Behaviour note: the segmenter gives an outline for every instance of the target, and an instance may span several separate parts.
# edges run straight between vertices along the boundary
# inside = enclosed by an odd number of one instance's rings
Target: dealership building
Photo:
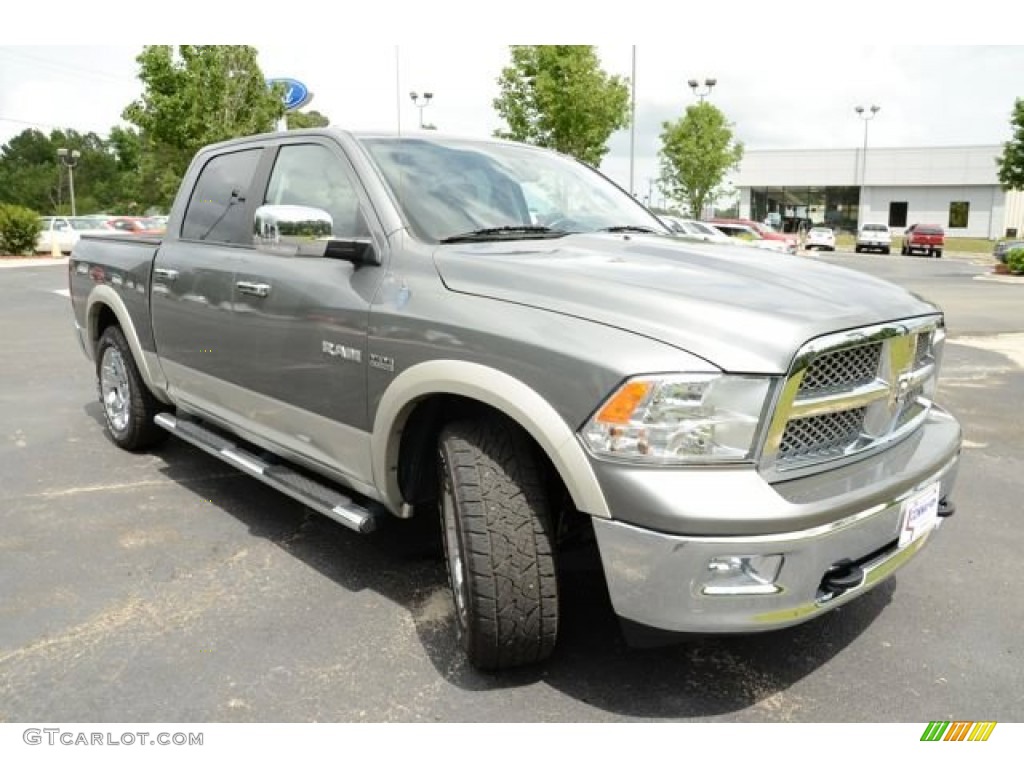
[[[952,237],[998,238],[1024,236],[1024,192],[1005,192],[998,183],[996,158],[1002,153],[1002,145],[986,146],[891,148],[809,150],[746,150],[734,182],[740,193],[740,217],[769,222],[790,229],[800,224],[820,225],[853,232],[863,223],[886,223],[898,234],[913,223],[938,224]]]

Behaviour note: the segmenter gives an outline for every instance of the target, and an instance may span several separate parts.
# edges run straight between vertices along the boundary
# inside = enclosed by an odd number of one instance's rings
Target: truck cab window
[[[207,162],[201,172],[191,195],[182,228],[181,237],[186,239],[239,244],[246,242],[246,237],[251,237],[251,223],[245,220],[245,198],[251,184],[262,149],[254,148],[216,156]]]
[[[307,206],[325,211],[331,216],[333,224],[332,235],[338,239],[366,237],[370,234],[359,208],[359,200],[354,185],[341,160],[325,147],[315,144],[281,146],[272,172],[264,204]]]

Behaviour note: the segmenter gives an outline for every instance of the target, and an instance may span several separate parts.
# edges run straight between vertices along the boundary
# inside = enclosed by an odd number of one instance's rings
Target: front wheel
[[[121,448],[130,451],[139,451],[154,445],[166,438],[169,433],[154,424],[154,417],[163,409],[143,382],[126,339],[120,328],[115,325],[107,328],[100,337],[96,350],[97,380],[100,401],[103,407],[106,429],[113,442]]]
[[[543,661],[553,652],[557,635],[559,612],[553,537],[542,475],[530,441],[518,427],[504,418],[494,417],[477,420],[453,422],[443,429],[438,440],[441,521],[458,634],[470,662],[480,670],[497,670]]]

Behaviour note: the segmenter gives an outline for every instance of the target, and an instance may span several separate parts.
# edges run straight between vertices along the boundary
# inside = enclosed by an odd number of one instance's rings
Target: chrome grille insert
[[[801,392],[845,389],[869,383],[877,376],[882,348],[882,343],[878,342],[822,355],[817,358],[807,371],[801,384]]]
[[[831,458],[842,454],[846,447],[857,440],[861,434],[865,408],[856,409],[792,420],[787,424],[778,455],[781,461],[794,457],[804,457]]]
[[[805,345],[796,357],[778,399],[761,455],[761,468],[770,478],[794,477],[823,462],[840,462],[853,458],[911,432],[928,414],[944,336],[941,317],[933,316],[855,330],[817,339]]]

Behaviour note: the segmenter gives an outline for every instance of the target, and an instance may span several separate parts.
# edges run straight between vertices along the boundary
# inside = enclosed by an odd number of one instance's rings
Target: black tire
[[[941,249],[937,249],[934,253],[935,258],[942,258],[942,253],[943,253]]]
[[[882,252],[886,255],[890,255],[891,251],[892,250],[888,247],[885,247]]]
[[[459,638],[471,664],[482,671],[503,669],[542,661],[552,654],[557,636],[559,609],[553,536],[542,475],[528,438],[517,426],[501,417],[448,423],[439,435],[439,506]]]
[[[859,246],[855,246],[855,253],[859,254],[860,253],[862,252],[862,248]]]
[[[908,247],[905,244],[901,246],[901,255],[910,255]]]
[[[162,441],[170,434],[153,423],[156,414],[168,408],[157,401],[143,382],[124,334],[118,326],[110,326],[102,333],[96,348],[97,387],[103,411],[107,434],[118,447],[130,451],[141,451]],[[104,365],[110,366],[108,377],[108,396],[104,397]]]

